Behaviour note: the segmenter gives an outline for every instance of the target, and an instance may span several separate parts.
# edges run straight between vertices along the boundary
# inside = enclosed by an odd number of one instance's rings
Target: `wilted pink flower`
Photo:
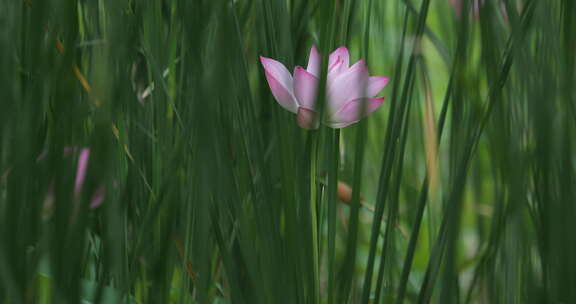
[[[479,18],[481,8],[483,8],[486,3],[486,0],[449,0],[449,1],[453,8],[457,16],[460,18],[465,1],[470,1],[469,6],[473,13],[475,18]],[[495,0],[496,5],[499,5],[499,10],[506,22],[508,21],[508,13],[504,2],[500,0]],[[516,6],[519,14],[521,12],[522,6],[522,0],[515,0]]]
[[[91,149],[84,147],[80,149],[80,153],[78,157],[77,166],[74,189],[74,195],[78,198],[81,194],[82,190],[86,177]],[[90,208],[94,209],[100,206],[104,200],[106,191],[104,186],[100,185],[95,191],[92,195],[90,201]],[[72,147],[72,151],[76,151],[76,147]],[[65,151],[66,154],[66,148],[71,148],[66,146]]]
[[[327,113],[323,123],[332,128],[342,128],[355,123],[376,110],[384,102],[384,97],[375,97],[385,86],[390,78],[379,76],[370,76],[364,60],[361,60],[349,67],[349,53],[347,47],[339,47],[329,57],[327,81],[326,85]],[[321,62],[320,55],[315,46],[311,48],[307,69],[295,66],[293,77],[283,64],[273,59],[260,56],[261,63],[264,67],[267,80],[273,95],[279,104],[290,112],[297,114],[297,122],[300,127],[308,129],[316,129],[319,124],[316,102],[316,93],[320,76],[320,66]]]
[[[77,201],[80,198],[87,174],[91,151],[88,147],[66,146],[63,150],[64,156],[69,156],[79,152],[77,163],[76,174],[74,184],[74,196]],[[104,185],[100,185],[91,195],[90,204],[90,208],[93,209],[99,207],[104,201],[106,193],[106,189]],[[45,209],[51,209],[54,201],[54,195],[53,184],[51,184],[45,201]],[[37,162],[45,159],[47,153],[43,153],[37,158]]]
[[[469,7],[473,10],[475,18],[479,16],[480,9],[484,4],[484,0],[450,0],[450,3],[454,9],[457,16],[461,16],[462,10],[464,5],[464,1],[471,1],[471,4],[469,4]]]
[[[79,156],[78,159],[77,169],[75,181],[74,193],[77,197],[81,193],[84,182],[86,176],[86,172],[88,165],[90,154],[90,149],[88,148],[82,148]]]
[[[100,185],[91,196],[90,204],[89,208],[94,209],[100,206],[103,202],[105,198],[106,192],[106,188],[102,185]]]

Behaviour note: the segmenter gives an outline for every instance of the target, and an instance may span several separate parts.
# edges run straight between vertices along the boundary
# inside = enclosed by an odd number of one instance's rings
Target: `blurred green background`
[[[487,0],[482,2],[445,0],[1,0],[0,11],[0,303],[411,303],[576,303],[576,88],[576,3],[572,0]],[[339,130],[323,127],[312,132],[298,128],[294,115],[280,108],[270,93],[258,55],[278,59],[291,70],[296,65],[305,66],[312,44],[325,55],[343,44],[351,50],[352,62],[365,57],[371,73],[392,78],[382,94],[387,100],[377,112],[355,125]],[[74,191],[80,148],[90,148],[87,175],[80,194]],[[353,190],[351,199],[340,200],[338,190],[344,183]],[[89,206],[100,189],[105,189],[104,200],[96,209]]]

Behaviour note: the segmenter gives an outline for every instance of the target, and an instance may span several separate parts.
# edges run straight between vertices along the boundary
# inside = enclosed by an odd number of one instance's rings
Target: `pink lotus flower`
[[[323,123],[332,128],[342,128],[355,123],[376,110],[384,102],[384,97],[374,97],[388,84],[389,78],[380,76],[370,76],[364,60],[361,60],[349,67],[349,53],[347,47],[339,47],[329,57],[327,81],[326,85],[327,111]],[[319,122],[316,103],[316,93],[320,76],[320,67],[321,61],[319,51],[313,46],[310,52],[307,69],[295,66],[293,77],[283,64],[273,59],[260,56],[261,62],[265,70],[265,74],[273,95],[279,104],[288,111],[297,114],[297,122],[300,127],[308,129],[318,128]]]

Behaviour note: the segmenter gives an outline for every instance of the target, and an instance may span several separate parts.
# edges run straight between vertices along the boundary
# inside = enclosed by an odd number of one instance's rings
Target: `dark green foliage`
[[[0,303],[211,303],[258,304],[281,303],[576,303],[576,85],[576,3],[571,0],[489,0],[475,13],[471,2],[463,0],[459,14],[444,0],[361,1],[357,0],[120,0],[10,1],[0,1],[0,279]],[[311,131],[299,129],[294,116],[277,105],[270,92],[258,55],[278,59],[291,69],[296,65],[305,66],[312,44],[325,56],[341,44],[349,47],[353,62],[365,57],[373,74],[392,77],[382,95],[388,100],[379,111],[355,125],[338,131],[324,127]],[[74,194],[79,149],[90,147],[88,171],[82,192]],[[344,203],[338,198],[340,180],[352,187],[351,199]],[[97,208],[89,208],[95,192],[104,187],[106,200]],[[324,90],[328,58],[324,56],[320,91]]]

